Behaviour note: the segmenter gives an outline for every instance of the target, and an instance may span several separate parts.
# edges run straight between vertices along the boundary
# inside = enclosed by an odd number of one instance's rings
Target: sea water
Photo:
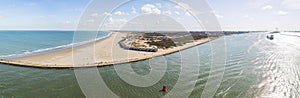
[[[69,48],[75,45],[85,44],[83,43],[85,42],[79,43],[73,43],[72,44],[73,40],[74,31],[0,31],[0,38],[1,36],[0,43],[1,49],[0,54],[0,58],[10,58],[19,57],[37,54],[42,53],[49,52],[61,49]],[[97,36],[95,36],[95,40],[99,39],[108,35],[110,33],[108,32],[99,32]],[[93,31],[82,31],[80,32],[89,33],[96,33]],[[85,41],[88,42],[90,41]]]
[[[245,97],[291,97],[298,98],[300,93],[299,91],[300,87],[300,59],[299,61],[300,53],[300,38],[296,36],[278,34],[274,34],[274,40],[270,40],[266,39],[266,33],[249,33],[222,37],[216,40],[179,52],[154,59],[112,66],[102,67],[96,68],[102,77],[94,77],[92,74],[85,77],[95,78],[102,78],[108,88],[116,95],[123,98],[130,98],[141,97],[146,98],[161,97],[169,93],[160,91],[163,85],[167,86],[170,92],[177,82],[182,79],[187,81],[180,84],[184,87],[193,85],[191,88],[180,89],[181,93],[186,94],[190,94],[189,97],[193,98],[197,98],[204,95],[204,91],[208,90],[207,85],[208,79],[217,77],[222,79],[221,83],[216,83],[217,91],[213,93],[214,97],[222,98]],[[0,97],[68,97],[81,98],[89,95],[84,95],[83,90],[79,85],[74,70],[89,71],[95,68],[68,69],[45,69],[24,67],[0,64]],[[33,51],[57,49],[52,47],[67,46],[72,43],[73,35],[73,31],[0,31],[0,55],[5,56],[9,55],[23,54],[30,55]],[[161,80],[154,84],[146,87],[140,87],[127,82],[120,77],[116,71],[116,66],[124,66],[123,71],[129,76],[136,74],[141,75],[148,75],[151,71],[152,67],[159,68],[164,64],[152,62],[149,66],[149,62],[156,59],[165,60],[167,65],[164,75]],[[198,51],[197,59],[199,60],[199,64],[192,64],[186,65],[182,70],[181,60],[188,60],[194,58],[182,58],[180,54],[194,50]],[[220,66],[212,67],[217,60],[224,59],[219,56],[213,55],[213,50],[226,49],[225,53],[220,53],[216,55],[226,55],[224,66]],[[226,43],[226,47],[220,47],[216,49],[212,49],[212,44],[223,44]],[[192,72],[183,77],[179,76],[183,69]],[[92,91],[96,94],[102,93],[105,88],[101,88],[97,91]],[[109,33],[101,33],[99,37],[107,35]],[[196,53],[188,54],[195,58]],[[140,81],[133,77],[132,80]],[[196,68],[199,72],[193,72]],[[189,77],[197,77],[195,80]],[[89,82],[94,80],[85,80]]]

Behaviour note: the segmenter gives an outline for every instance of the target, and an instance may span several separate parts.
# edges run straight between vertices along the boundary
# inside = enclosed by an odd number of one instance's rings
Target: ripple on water
[[[261,52],[258,53],[264,54],[264,58],[262,60],[261,58],[262,64],[258,67],[261,71],[262,69],[261,76],[261,81],[257,86],[261,91],[259,96],[264,97],[289,97],[298,98],[300,93],[298,89],[300,84],[299,79],[299,73],[300,69],[298,65],[299,65],[299,63],[294,61],[295,57],[299,57],[299,50],[293,47],[289,47],[291,43],[287,43],[284,41],[280,41],[285,39],[279,39],[283,36],[277,35],[276,36],[277,40],[266,42],[262,45]],[[254,61],[258,63],[258,60]],[[298,40],[300,40],[299,37]]]
[[[300,77],[299,75],[300,71],[300,61],[296,58],[300,58],[299,51],[293,47],[299,47],[296,45],[299,39],[294,39],[293,43],[283,46],[286,41],[280,41],[276,43],[276,39],[272,41],[265,40],[265,34],[244,34],[240,35],[235,35],[226,37],[227,51],[227,56],[224,76],[223,73],[224,66],[213,65],[212,56],[209,43],[196,47],[199,51],[199,57],[200,65],[188,65],[186,70],[192,71],[199,67],[199,74],[193,73],[184,76],[189,81],[181,85],[189,85],[197,82],[194,88],[185,89],[185,93],[192,89],[193,91],[190,97],[200,97],[207,84],[215,84],[214,82],[206,83],[209,77],[215,78],[222,75],[223,79],[219,88],[214,97],[225,97],[229,98],[240,97],[299,97]],[[28,97],[58,97],[84,97],[84,96],[76,80],[76,78],[72,69],[43,69],[20,67],[4,65],[0,65],[0,95],[7,97]],[[120,96],[129,98],[136,97],[160,97],[164,94],[158,91],[162,85],[167,85],[169,90],[171,90],[173,85],[177,82],[181,67],[179,65],[181,62],[179,53],[169,55],[165,56],[168,66],[166,74],[161,81],[150,87],[143,88],[139,87],[135,87],[121,80],[114,71],[114,67],[111,66],[98,68],[100,73],[110,89]],[[148,74],[151,69],[147,66],[143,67],[149,61],[136,62],[133,63],[134,66],[129,66],[126,68],[133,68],[135,72],[128,72],[128,74],[132,74],[137,73],[143,75]],[[192,79],[190,78],[197,75],[198,79]],[[158,63],[154,63],[152,64],[161,65]],[[218,60],[217,56],[214,60]],[[276,38],[281,37],[276,35]],[[214,73],[212,76],[210,72]]]

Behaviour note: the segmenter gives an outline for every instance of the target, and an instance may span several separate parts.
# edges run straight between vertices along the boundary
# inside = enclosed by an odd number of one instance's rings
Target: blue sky
[[[66,29],[71,27],[69,26],[64,26],[63,23],[65,21],[78,21],[79,18],[83,10],[88,3],[90,1],[86,0],[1,0],[0,7],[0,29]]]
[[[298,18],[300,15],[300,4],[299,0],[207,0],[218,20],[223,30],[273,30],[277,27],[282,30],[299,30],[300,26]],[[91,0],[1,0],[0,7],[0,30],[30,30],[34,29],[41,30],[75,30],[77,25],[84,10]],[[158,0],[136,0],[135,2],[129,3],[118,8],[114,12],[100,13],[90,13],[94,18],[98,18],[96,16],[104,14],[108,16],[105,26],[106,29],[118,29],[135,17],[144,14],[162,14],[170,16],[190,30],[201,30],[202,28],[194,25],[196,20],[184,10],[176,7],[178,5]],[[89,22],[93,22],[93,20],[89,20]]]
[[[300,12],[300,4],[299,0],[226,0],[226,2],[219,2],[222,0],[208,0],[211,2],[209,2],[213,9],[215,10],[217,15],[221,15],[219,17],[220,24],[221,23],[223,28],[228,29],[245,29],[249,28],[254,29],[258,29],[262,30],[264,29],[268,30],[273,29],[277,27],[284,30],[294,30],[300,28],[300,24],[297,19],[300,15],[299,10]]]

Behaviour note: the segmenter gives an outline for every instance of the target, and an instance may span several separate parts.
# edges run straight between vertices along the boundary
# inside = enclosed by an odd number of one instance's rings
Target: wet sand
[[[128,50],[124,49],[119,46],[118,42],[128,35],[130,33],[112,33],[107,37],[92,43],[85,44],[77,47],[60,50],[47,53],[30,56],[20,57],[22,58],[6,59],[0,59],[0,63],[5,64],[24,66],[34,67],[49,68],[67,68],[84,67],[88,67],[103,66],[110,65],[119,64],[137,61],[143,60],[172,53],[195,46],[201,44],[206,43],[212,39],[206,38],[199,40],[197,40],[192,43],[188,43],[182,46],[178,46],[173,48],[163,50],[159,48],[157,52],[147,52]]]

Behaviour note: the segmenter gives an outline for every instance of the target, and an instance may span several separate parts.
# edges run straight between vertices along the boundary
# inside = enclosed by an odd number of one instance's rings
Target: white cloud
[[[131,8],[131,13],[135,14],[136,12],[137,14],[136,9],[135,7],[134,7]]]
[[[109,17],[106,24],[104,24],[105,29],[117,29],[121,28],[121,26],[128,22],[128,20],[124,18],[115,18]]]
[[[220,18],[218,19],[225,17],[223,16],[219,14],[217,14],[219,13],[215,11],[215,10],[209,12],[214,15],[218,18]]]
[[[224,17],[224,16],[217,14],[214,15],[218,18],[219,18],[219,19]]]
[[[108,21],[109,23],[113,23],[113,18],[111,17],[109,17]]]
[[[145,4],[141,9],[142,12],[146,14],[161,14],[161,10],[158,9],[155,5],[149,4]]]
[[[174,13],[178,15],[180,15],[180,12],[176,11]]]
[[[190,16],[192,15],[188,12],[186,12],[185,14],[186,16]]]
[[[102,14],[97,13],[93,13],[89,16],[94,17],[98,17]],[[112,16],[112,14],[107,12],[105,12],[101,15],[110,16]]]
[[[38,16],[35,17],[39,17],[37,18],[45,20],[50,20],[57,17],[56,15],[42,15]]]
[[[163,14],[171,15],[173,13],[169,10],[165,11],[164,10]]]
[[[262,10],[268,10],[274,8],[270,5],[265,5],[267,6],[262,7]]]
[[[65,21],[61,24],[68,25],[72,25],[76,23],[69,21]]]
[[[32,2],[30,3],[26,3],[23,5],[28,6],[36,6],[38,4],[36,3]]]
[[[282,5],[286,7],[286,8],[298,10],[300,9],[300,0],[283,0],[282,3]]]
[[[175,5],[174,8],[178,9],[182,8],[178,5]]]
[[[128,21],[128,20],[123,18],[122,19],[118,19],[117,21],[123,23],[129,22]]]
[[[281,15],[287,15],[288,13],[289,12],[282,11],[278,11],[278,13],[276,14]]]
[[[117,15],[124,15],[126,13],[124,12],[118,11],[113,14]]]
[[[102,13],[106,16],[112,16],[112,14],[107,12]]]
[[[174,8],[179,9],[186,9],[190,10],[191,8],[188,4],[184,3],[178,3],[178,4],[174,6]]]
[[[123,24],[127,22],[128,22],[128,20],[124,18],[118,19],[113,19],[111,16],[108,21],[110,25],[111,24],[115,24],[118,23],[119,24]]]
[[[98,17],[100,15],[97,13],[93,13],[89,16],[94,17]]]
[[[90,19],[85,22],[89,23],[95,23],[95,20],[94,19]]]

